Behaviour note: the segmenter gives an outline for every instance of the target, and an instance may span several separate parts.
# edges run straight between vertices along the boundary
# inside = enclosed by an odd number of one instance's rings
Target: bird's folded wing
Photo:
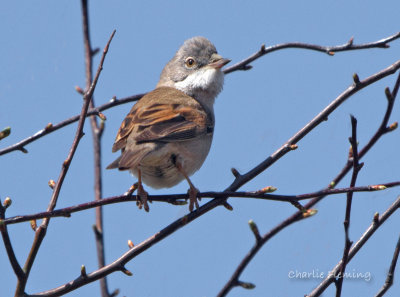
[[[113,147],[114,152],[125,147],[128,137],[130,137],[138,143],[153,142],[170,142],[183,141],[195,138],[208,132],[213,126],[212,119],[207,114],[200,104],[192,98],[177,90],[173,90],[175,96],[171,96],[168,100],[162,100],[167,103],[141,104],[139,103],[134,106],[122,124]],[[174,92],[179,92],[179,96]]]

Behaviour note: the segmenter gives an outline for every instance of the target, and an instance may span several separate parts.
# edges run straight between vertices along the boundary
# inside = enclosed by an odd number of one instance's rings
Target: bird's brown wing
[[[113,146],[113,152],[125,148],[128,137],[132,137],[137,143],[154,142],[169,142],[189,140],[212,131],[213,125],[213,121],[211,117],[196,100],[180,91],[172,88],[162,87],[155,90],[144,96],[131,110],[122,123]],[[153,100],[158,97],[163,100]]]

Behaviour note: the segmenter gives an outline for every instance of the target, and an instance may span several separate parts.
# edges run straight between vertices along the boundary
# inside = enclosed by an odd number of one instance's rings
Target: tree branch
[[[271,201],[286,202],[295,202],[322,196],[327,196],[353,192],[372,192],[382,190],[388,188],[400,186],[400,181],[396,181],[396,182],[384,183],[376,185],[360,186],[356,187],[330,189],[329,188],[310,193],[295,195],[286,195],[266,194],[261,191],[241,192],[231,192],[227,191],[223,192],[204,192],[198,193],[198,198],[212,198],[221,199],[232,198],[259,199]],[[136,203],[136,196],[134,195],[128,196],[124,194],[124,195],[109,197],[59,209],[27,215],[18,215],[4,219],[2,223],[5,225],[15,224],[44,218],[63,217],[70,217],[73,213],[102,206],[118,203],[132,202]],[[167,195],[149,195],[148,197],[149,201],[156,202],[164,202],[176,205],[181,205],[186,204],[186,200],[189,198],[189,194],[171,194]]]
[[[20,265],[16,257],[9,235],[6,224],[4,224],[5,214],[6,209],[11,203],[10,197],[5,199],[9,201],[9,202],[6,203],[5,201],[4,206],[0,204],[0,230],[5,248],[8,256],[9,260],[14,272],[19,280],[24,278],[25,274]]]
[[[233,287],[237,286],[237,282],[239,281],[239,277],[244,270],[263,245],[270,239],[285,228],[303,218],[303,212],[298,211],[283,221],[263,236],[261,240],[257,242],[240,263],[229,280],[222,289],[217,296],[219,297],[226,296]],[[360,160],[384,134],[391,130],[386,127],[393,109],[393,105],[400,85],[400,74],[399,74],[396,81],[394,89],[390,96],[387,96],[388,102],[385,114],[381,123],[375,134],[374,134],[370,140],[358,154]],[[353,162],[348,161],[340,172],[327,187],[326,190],[333,188],[339,183],[352,167]],[[318,196],[309,202],[304,206],[307,210],[312,207],[325,197],[325,195]],[[354,76],[355,83],[356,85],[360,83],[358,77]],[[384,92],[388,95],[388,87]]]
[[[102,198],[102,178],[101,174],[102,170],[101,159],[101,139],[104,126],[104,120],[101,118],[101,125],[98,124],[96,116],[90,116],[91,128],[93,141],[94,161],[94,186],[95,200],[99,202]],[[92,69],[94,53],[91,46],[89,27],[88,0],[81,0],[84,44],[86,83],[86,91],[90,88],[92,81]],[[94,230],[98,263],[98,267],[102,268],[105,264],[104,238],[103,221],[103,213],[101,207],[96,207],[95,216],[96,217],[95,221]],[[107,280],[105,277],[100,280],[100,289],[102,297],[110,297],[111,295],[108,289]],[[95,105],[93,95],[91,101],[90,99],[89,108],[91,109],[95,109]]]
[[[70,282],[57,288],[31,296],[57,296],[69,292],[89,283],[97,280],[115,271],[126,271],[124,265],[138,255],[187,224],[220,205],[224,205],[226,198],[223,199],[214,199],[203,205],[198,209],[173,222],[169,225],[152,236],[123,254],[120,258],[100,269],[89,274],[84,278],[81,276]],[[244,175],[242,175],[236,172],[234,181],[225,191],[235,191],[240,187],[259,174],[273,164],[288,152],[294,148],[294,145],[304,137],[326,118],[349,97],[365,87],[387,76],[396,72],[400,67],[400,61],[394,62],[394,64],[362,81],[355,83],[351,86],[332,102],[311,121],[291,138],[279,149],[264,161]],[[266,241],[281,230],[292,223],[305,217],[302,212],[298,212],[290,217],[275,228],[270,231],[271,235],[267,234]],[[307,209],[320,200],[320,198],[315,198],[305,206]],[[294,215],[295,220],[291,219]]]
[[[375,296],[376,297],[382,297],[388,290],[392,285],[393,284],[394,274],[397,263],[400,251],[400,236],[399,236],[392,259],[390,267],[388,272],[387,277],[384,284],[379,291]]]
[[[347,195],[346,207],[345,214],[345,218],[343,223],[344,227],[345,237],[345,244],[343,252],[342,261],[343,264],[337,275],[335,275],[336,279],[336,297],[341,297],[342,288],[344,277],[345,270],[348,262],[348,256],[351,246],[353,243],[349,237],[349,231],[351,215],[351,208],[352,204],[353,192],[348,192]],[[349,161],[353,161],[353,171],[350,184],[350,187],[354,187],[357,179],[358,174],[362,167],[363,163],[359,164],[358,152],[357,135],[357,121],[355,117],[351,115],[352,132],[352,136],[350,137],[351,149],[349,155]]]
[[[364,44],[356,45],[353,44],[353,39],[351,39],[346,43],[342,45],[332,46],[324,46],[295,42],[285,43],[272,46],[267,48],[263,45],[259,51],[245,59],[223,70],[225,74],[240,70],[247,70],[251,69],[250,63],[267,54],[275,51],[290,48],[300,48],[327,53],[331,53],[344,51],[365,49],[372,48],[388,48],[390,42],[400,38],[400,31],[398,33],[374,42]],[[59,123],[43,129],[28,137],[12,145],[2,149],[0,149],[0,156],[17,150],[24,152],[27,152],[25,146],[34,141],[61,128],[62,128],[79,120],[79,115],[76,115]],[[139,100],[139,99],[145,95],[145,94],[139,94],[119,99],[113,98],[109,102],[88,111],[87,116],[96,115],[100,112],[119,105]]]
[[[360,238],[349,251],[348,262],[355,256],[362,247],[374,233],[393,213],[399,209],[400,205],[400,195],[389,208],[385,211],[380,218],[379,215],[375,215],[372,223]],[[309,297],[313,297],[320,296],[323,292],[329,285],[335,281],[335,275],[338,273],[342,266],[342,261],[340,261],[331,271],[327,277],[308,295],[305,296]]]
[[[92,97],[99,78],[108,49],[115,32],[115,30],[111,35],[107,44],[103,51],[103,54],[93,82],[87,91],[84,96],[84,101],[75,137],[71,146],[67,159],[63,162],[59,177],[54,187],[53,192],[47,211],[51,211],[55,208],[63,182],[73,158],[79,143],[83,135],[83,130],[84,124],[90,101]],[[44,238],[51,218],[45,218],[35,232],[35,238],[24,266],[25,276],[23,279],[18,280],[15,296],[23,296],[27,280],[39,249]]]
[[[344,51],[365,49],[374,48],[389,48],[389,43],[399,38],[400,38],[400,32],[399,32],[390,36],[374,42],[357,45],[353,44],[353,36],[349,41],[342,45],[332,46],[323,46],[311,44],[296,42],[285,43],[267,47],[263,44],[259,50],[255,53],[247,58],[231,66],[224,69],[225,74],[240,70],[248,70],[252,68],[252,66],[248,64],[265,55],[275,51],[290,48],[298,48],[316,51],[325,53],[329,55],[333,56],[335,52],[339,52]]]

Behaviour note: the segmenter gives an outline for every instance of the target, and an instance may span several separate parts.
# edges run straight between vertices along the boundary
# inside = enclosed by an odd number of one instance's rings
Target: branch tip
[[[6,210],[10,205],[11,207],[12,201],[10,197],[6,197],[3,203],[3,206]]]
[[[30,225],[33,231],[36,231],[37,229],[37,225],[36,220],[32,219],[34,220],[30,220]]]
[[[387,127],[387,131],[389,132],[393,131],[398,128],[398,123],[397,121],[391,124],[391,125]]]
[[[81,265],[80,273],[82,278],[86,278],[87,276],[85,265]]]
[[[350,48],[352,46],[354,41],[354,37],[352,36],[347,43],[347,44]]]
[[[249,226],[255,237],[257,242],[261,240],[261,236],[259,232],[259,230],[256,224],[253,220],[249,220],[249,223],[248,221]]]
[[[19,147],[18,150],[20,150],[22,153],[27,154],[28,152],[28,150],[23,147]]]
[[[237,281],[237,286],[239,286],[245,289],[254,289],[256,287],[255,284],[248,282]]]
[[[0,140],[5,138],[9,136],[11,132],[11,127],[7,127],[5,128],[1,131],[0,132]]]
[[[127,275],[130,276],[134,275],[133,274],[133,273],[124,267],[122,267],[121,269],[121,273],[122,272]]]
[[[99,53],[100,49],[101,48],[96,48],[91,51],[91,55],[92,57]]]
[[[119,289],[115,289],[110,295],[110,297],[114,297],[118,295],[120,291]]]
[[[387,189],[388,188],[384,185],[374,185],[370,186],[370,189],[373,191],[378,191]]]
[[[385,89],[385,93],[386,97],[389,102],[392,102],[394,99],[393,95],[390,90],[389,87],[386,87]]]
[[[378,212],[376,212],[373,217],[373,223],[375,224],[379,224],[380,217]]]
[[[128,242],[128,246],[130,249],[134,247],[134,243],[130,240],[128,240],[127,244]]]
[[[231,171],[235,178],[239,178],[241,175],[237,169],[235,168],[231,168]]]
[[[268,186],[266,187],[265,187],[255,192],[257,194],[262,194],[275,192],[277,189],[277,188],[272,186]]]
[[[356,125],[357,124],[357,120],[355,116],[351,114],[350,115],[352,125]]]
[[[107,118],[106,117],[103,113],[99,111],[97,114],[97,115],[102,121],[106,121]]]
[[[84,95],[85,92],[84,91],[80,86],[75,86],[75,90],[81,95]]]
[[[356,85],[360,84],[360,81],[359,77],[357,73],[354,73],[353,76],[353,81]]]
[[[227,202],[226,201],[222,204],[227,210],[232,211],[233,211],[233,207]]]
[[[49,187],[52,189],[54,189],[54,188],[56,184],[54,180],[50,179],[48,182]]]
[[[304,217],[302,218],[307,218],[315,215],[316,213],[317,215],[318,210],[316,209],[309,209],[305,212],[303,212],[302,216]]]

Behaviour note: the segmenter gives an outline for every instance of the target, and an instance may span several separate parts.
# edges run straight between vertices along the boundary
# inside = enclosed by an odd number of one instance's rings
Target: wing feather
[[[199,135],[206,134],[214,125],[212,117],[207,112],[196,100],[180,91],[173,88],[161,87],[147,94],[136,104],[133,107],[125,119],[122,123],[113,146],[113,152],[125,148],[129,136],[138,143],[153,142],[166,142],[183,141],[198,137]],[[162,103],[156,103],[148,104],[158,96],[162,96]],[[131,135],[132,130],[136,132]]]

